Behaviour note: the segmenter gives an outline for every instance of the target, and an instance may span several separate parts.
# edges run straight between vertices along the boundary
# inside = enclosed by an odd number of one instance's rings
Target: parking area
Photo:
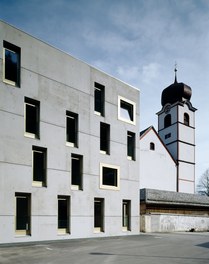
[[[63,264],[67,263],[78,264],[89,263],[93,264],[108,263],[133,264],[137,263],[150,264],[167,264],[180,263],[184,264],[201,263],[209,263],[209,232],[204,233],[169,233],[141,234],[137,236],[114,237],[110,238],[88,239],[84,239],[50,242],[41,242],[25,244],[7,245],[0,245],[0,263],[2,264],[7,263],[42,264]]]

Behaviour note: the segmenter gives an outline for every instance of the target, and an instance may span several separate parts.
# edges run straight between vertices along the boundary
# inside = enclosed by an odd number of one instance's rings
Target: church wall
[[[176,191],[176,168],[175,164],[173,160],[152,129],[140,140],[140,165],[141,163],[140,170],[140,189],[145,188],[149,188],[161,190]],[[150,142],[153,142],[155,145],[155,150],[150,150]]]

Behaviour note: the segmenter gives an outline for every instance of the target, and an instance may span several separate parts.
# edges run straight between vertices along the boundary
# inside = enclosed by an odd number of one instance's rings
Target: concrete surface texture
[[[57,263],[61,264],[70,263],[76,264],[89,263],[93,264],[104,263],[116,263],[125,264],[129,263],[133,264],[137,263],[150,264],[169,264],[178,263],[187,264],[209,263],[209,232],[203,233],[155,233],[150,235],[144,234],[133,236],[120,237],[72,240],[68,241],[44,242],[36,243],[1,245],[0,248],[0,264],[7,264],[11,263],[50,264]]]

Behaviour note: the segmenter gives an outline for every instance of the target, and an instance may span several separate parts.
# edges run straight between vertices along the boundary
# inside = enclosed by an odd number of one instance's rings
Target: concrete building
[[[20,242],[120,235],[139,234],[139,228],[139,143],[137,139],[139,128],[139,90],[124,83],[17,29],[1,21],[0,23],[0,150],[0,243]]]

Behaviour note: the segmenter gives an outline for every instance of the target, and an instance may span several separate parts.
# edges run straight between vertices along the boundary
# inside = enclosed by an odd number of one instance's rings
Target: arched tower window
[[[171,115],[169,114],[165,116],[164,121],[164,128],[169,127],[171,124]]]
[[[152,142],[150,142],[150,150],[153,150],[154,152],[155,148],[155,144]]]
[[[186,113],[184,113],[184,124],[188,126],[189,126],[189,115]]]

